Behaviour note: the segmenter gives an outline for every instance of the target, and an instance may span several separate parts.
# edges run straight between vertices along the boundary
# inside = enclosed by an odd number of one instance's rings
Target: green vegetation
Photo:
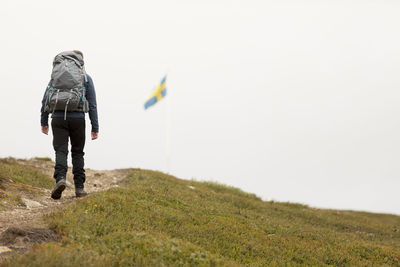
[[[17,195],[0,188],[0,211],[12,207],[19,206],[23,206],[24,204],[20,196]]]
[[[184,181],[158,172],[135,169],[122,187],[95,194],[73,203],[62,210],[47,216],[51,226],[64,236],[61,243],[42,244],[26,254],[12,258],[6,262],[4,266],[143,266],[343,266],[400,266],[400,216],[357,212],[313,209],[303,205],[286,203],[265,202],[254,195],[246,193],[238,189],[208,182]]]
[[[54,184],[54,179],[44,174],[40,171],[32,167],[20,164],[16,160],[11,158],[5,159],[0,159],[0,180],[12,180],[13,182],[17,182],[23,184],[37,187],[50,189]]]
[[[18,163],[15,159],[8,158],[6,159],[0,159],[0,210],[8,209],[17,206],[24,205],[21,199],[20,195],[21,193],[37,195],[42,191],[37,187],[50,189],[54,183],[53,179],[34,168],[24,165]]]
[[[36,157],[33,159],[40,161],[50,162],[53,160],[51,158],[47,157]]]

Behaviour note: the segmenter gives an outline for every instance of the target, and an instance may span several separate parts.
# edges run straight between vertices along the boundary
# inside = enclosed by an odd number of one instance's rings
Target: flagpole
[[[172,106],[171,99],[172,101],[171,94],[171,87],[167,87],[167,98],[165,102],[166,106],[165,119],[165,168],[167,173],[171,173],[171,144],[172,144],[171,140],[172,120],[172,109],[171,111]]]

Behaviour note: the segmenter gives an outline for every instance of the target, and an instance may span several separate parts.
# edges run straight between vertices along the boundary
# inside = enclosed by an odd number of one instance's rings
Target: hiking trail
[[[25,207],[20,206],[16,208],[0,211],[0,262],[6,258],[16,253],[22,253],[26,251],[34,245],[43,242],[56,241],[61,238],[51,230],[43,219],[43,216],[53,211],[60,209],[71,202],[86,198],[76,198],[73,180],[72,169],[69,167],[67,175],[67,186],[59,200],[53,200],[50,196],[52,190],[41,188],[35,188],[43,193],[35,195],[21,193],[20,195]],[[130,169],[104,170],[93,170],[86,168],[86,176],[85,189],[88,193],[88,196],[96,192],[104,191],[114,187],[118,187],[120,182],[125,179],[130,172]],[[32,159],[28,160],[17,159],[17,163],[28,166],[33,167],[52,177],[54,169],[54,162],[50,161],[44,161]]]

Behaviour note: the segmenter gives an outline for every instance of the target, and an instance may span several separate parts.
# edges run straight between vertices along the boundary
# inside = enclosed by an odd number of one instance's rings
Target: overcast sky
[[[96,87],[100,128],[100,140],[86,140],[86,166],[95,169],[134,167],[166,171],[166,154],[170,154],[170,173],[184,179],[212,180],[235,186],[258,195],[267,200],[298,202],[315,207],[360,210],[400,214],[400,30],[400,2],[380,0],[290,1],[187,0],[163,1],[55,1],[1,0],[0,5],[1,42],[0,139],[0,157],[21,157],[48,156],[54,159],[51,135],[45,136],[40,131],[40,102],[50,77],[53,57],[60,51],[78,49],[84,52],[87,72],[92,76]],[[168,97],[145,112],[142,104],[166,72]]]

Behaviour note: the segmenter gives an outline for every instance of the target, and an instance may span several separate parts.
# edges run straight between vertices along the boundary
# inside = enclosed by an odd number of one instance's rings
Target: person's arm
[[[42,133],[46,134],[47,136],[49,128],[48,125],[48,121],[49,113],[44,110],[45,108],[46,101],[46,97],[47,89],[46,90],[43,97],[42,101],[41,114],[41,129]]]
[[[97,106],[96,95],[94,85],[92,78],[88,75],[87,76],[87,85],[86,98],[89,104],[89,117],[91,122],[92,130],[91,129],[92,140],[97,139],[98,137],[99,128],[98,119]]]

